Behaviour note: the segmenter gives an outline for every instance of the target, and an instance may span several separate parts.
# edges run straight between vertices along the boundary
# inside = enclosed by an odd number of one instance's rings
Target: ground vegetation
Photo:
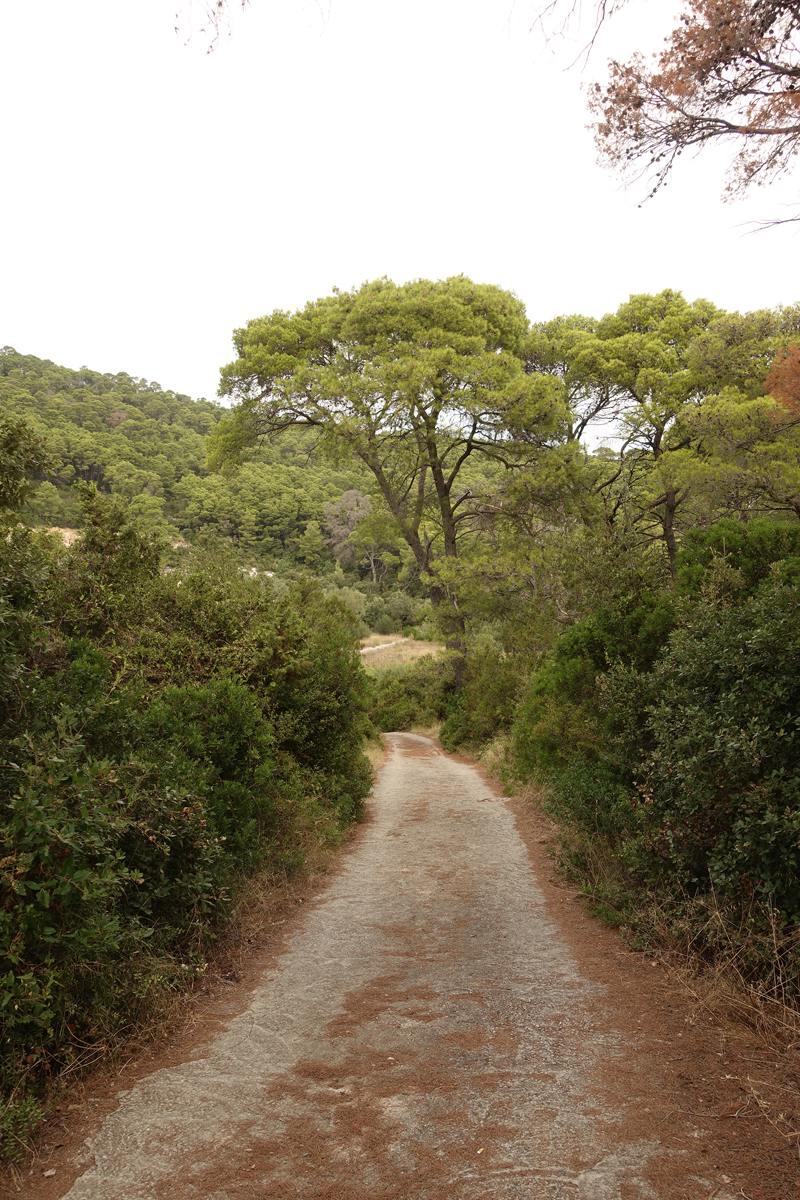
[[[278,594],[268,580],[242,574],[224,541],[209,536],[177,561],[162,540],[131,525],[125,501],[81,482],[82,536],[71,546],[17,522],[25,491],[47,464],[44,444],[16,418],[0,421],[0,454],[6,467],[0,561],[5,670],[0,691],[0,1009],[2,1013],[0,1141],[3,1154],[18,1158],[46,1103],[67,1077],[110,1054],[189,982],[203,977],[208,947],[233,915],[240,888],[256,870],[284,876],[299,869],[308,843],[339,841],[362,810],[372,773],[361,751],[367,731],[367,687],[351,612],[307,575]]]

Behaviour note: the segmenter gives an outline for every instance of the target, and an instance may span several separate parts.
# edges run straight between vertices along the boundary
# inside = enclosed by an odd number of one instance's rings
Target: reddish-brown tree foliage
[[[611,61],[609,83],[593,87],[590,103],[597,120],[597,140],[606,161],[616,168],[640,167],[653,172],[653,191],[658,190],[681,152],[715,142],[729,142],[736,146],[727,190],[735,192],[765,181],[788,167],[800,144],[800,2],[784,0],[689,0],[678,25],[669,36],[662,52],[647,59],[638,54],[626,63]],[[600,20],[605,16],[605,4],[598,4]]]
[[[774,397],[781,406],[794,416],[800,417],[800,345],[794,343],[776,357],[771,371],[765,381],[765,390]]]

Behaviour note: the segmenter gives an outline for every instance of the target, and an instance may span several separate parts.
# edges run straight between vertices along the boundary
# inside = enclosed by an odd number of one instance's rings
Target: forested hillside
[[[0,408],[8,414],[23,417],[45,439],[55,460],[54,469],[33,495],[25,513],[32,522],[52,526],[78,525],[81,511],[71,485],[77,480],[95,484],[101,492],[119,496],[125,502],[127,515],[143,532],[158,531],[173,537],[209,530],[229,539],[253,560],[267,566],[333,567],[333,556],[321,531],[325,503],[339,501],[343,493],[364,484],[364,473],[351,463],[340,469],[309,456],[309,439],[286,436],[278,446],[263,446],[237,476],[210,475],[206,465],[206,437],[226,413],[219,403],[162,390],[161,385],[124,374],[104,375],[86,368],[77,371],[7,348],[0,351]]]

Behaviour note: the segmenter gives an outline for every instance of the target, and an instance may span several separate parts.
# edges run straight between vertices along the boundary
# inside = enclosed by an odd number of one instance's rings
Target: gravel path
[[[551,917],[510,811],[470,764],[442,754],[428,738],[396,733],[386,738],[392,750],[377,785],[371,817],[339,871],[309,908],[248,1004],[193,1060],[155,1072],[132,1087],[90,1142],[93,1163],[66,1193],[68,1200],[309,1200],[443,1200],[641,1200],[673,1194],[731,1200],[724,1187],[687,1184],[700,1178],[688,1160],[623,1118],[615,1082],[627,1038],[604,1015],[605,985],[585,978]],[[680,1191],[652,1184],[680,1168]]]

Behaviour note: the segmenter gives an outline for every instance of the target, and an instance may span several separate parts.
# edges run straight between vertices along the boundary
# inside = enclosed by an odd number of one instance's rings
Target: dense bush
[[[479,744],[508,729],[513,720],[520,689],[524,680],[523,665],[514,656],[504,653],[500,647],[492,642],[478,645],[468,657],[462,689],[450,707],[449,713],[440,731],[440,739],[445,748],[451,750],[463,744]]]
[[[413,725],[428,727],[443,721],[455,696],[455,677],[451,664],[447,661],[426,656],[411,665],[384,669],[378,674],[373,684],[370,717],[377,730],[387,732],[407,729]]]
[[[649,722],[655,748],[641,766],[639,786],[649,869],[681,880],[687,889],[713,890],[728,897],[753,897],[773,904],[785,917],[800,920],[800,590],[777,584],[763,589],[739,607],[702,603],[685,618],[655,672]]]
[[[3,543],[27,578],[25,596],[6,591],[31,628],[16,637],[18,667],[8,678],[0,747],[0,868],[5,892],[0,917],[0,1006],[4,1023],[0,1079],[15,1095],[2,1126],[11,1142],[34,1118],[31,1102],[48,1078],[101,1044],[112,1044],[162,994],[201,969],[203,947],[227,912],[241,878],[259,866],[290,870],[301,862],[304,828],[322,826],[335,838],[361,812],[372,774],[360,748],[367,729],[367,684],[354,635],[355,615],[339,601],[326,599],[312,580],[298,581],[279,599],[271,587],[245,577],[213,539],[168,574],[160,571],[160,545],[128,525],[122,505],[83,489],[84,535],[69,551],[26,537]]]
[[[695,528],[686,533],[677,557],[679,595],[698,595],[707,583],[714,563],[722,560],[737,573],[742,600],[770,576],[774,565],[780,563],[783,577],[800,575],[800,523],[759,519],[746,522],[723,519],[706,529]]]
[[[662,596],[615,622],[611,606],[599,607],[564,633],[533,678],[516,711],[512,740],[516,772],[546,782],[549,809],[564,826],[569,861],[600,900],[614,894],[634,925],[655,901],[669,908],[671,922],[711,954],[741,942],[736,926],[769,935],[774,921],[791,931],[800,919],[800,593],[795,580],[800,525],[777,521],[725,522],[687,534],[678,557],[677,596]],[[723,942],[708,939],[709,904],[725,907]],[[766,959],[760,950],[754,973],[766,971]]]
[[[633,597],[630,602],[603,606],[575,623],[556,642],[520,700],[513,724],[514,751],[518,767],[523,773],[559,769],[577,757],[591,761],[606,758],[614,753],[609,741],[609,720],[614,722],[615,714],[602,705],[600,680],[618,665],[637,674],[649,672],[665,646],[675,622],[675,609],[671,596],[646,593]]]
[[[548,811],[562,822],[577,827],[582,833],[601,838],[614,850],[621,850],[639,831],[639,818],[636,802],[631,791],[613,765],[602,762],[590,762],[576,757],[565,769],[552,773],[547,803]]]

